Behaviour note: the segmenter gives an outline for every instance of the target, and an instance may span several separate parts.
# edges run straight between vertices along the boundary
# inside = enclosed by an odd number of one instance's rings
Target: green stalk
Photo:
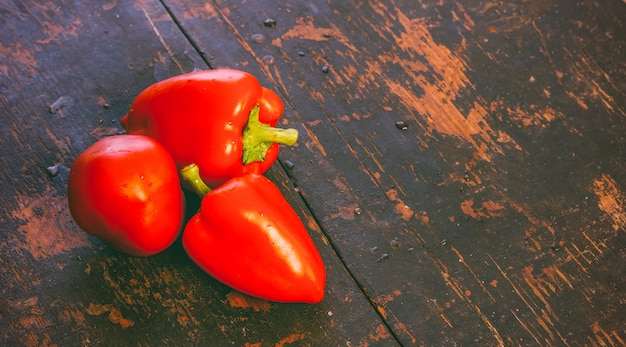
[[[180,175],[183,180],[188,183],[188,187],[195,192],[198,196],[202,198],[211,191],[211,188],[206,185],[201,178],[199,168],[195,163],[193,163],[186,166],[180,170]]]
[[[243,164],[246,165],[253,162],[259,161],[263,161],[268,150],[274,143],[278,143],[290,146],[296,143],[298,136],[298,131],[295,129],[287,129],[275,128],[267,124],[260,122],[259,117],[259,112],[260,108],[258,104],[251,110],[246,127],[243,132]]]

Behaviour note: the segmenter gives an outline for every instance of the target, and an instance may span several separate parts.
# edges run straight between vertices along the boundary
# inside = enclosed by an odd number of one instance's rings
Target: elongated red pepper
[[[271,166],[278,156],[279,144],[293,145],[297,141],[298,133],[296,129],[279,129],[274,127],[284,111],[284,106],[279,97],[269,89],[262,87],[256,78],[250,74],[242,71],[230,69],[218,69],[192,72],[167,79],[154,84],[140,93],[133,102],[127,115],[123,117],[121,123],[128,133],[147,135],[156,139],[166,147],[174,159],[179,170],[193,162],[199,166],[202,179],[211,187],[216,187],[231,178],[249,172],[262,174]]]
[[[184,230],[182,241],[184,249],[193,261],[206,272],[218,280],[243,293],[276,302],[292,302],[317,303],[323,299],[326,276],[323,262],[309,234],[296,213],[273,183],[264,176],[252,173],[242,175],[232,179],[212,191],[198,179],[197,166],[191,165],[181,171],[182,178],[188,181],[200,195],[207,193],[202,200],[200,211],[190,219]]]

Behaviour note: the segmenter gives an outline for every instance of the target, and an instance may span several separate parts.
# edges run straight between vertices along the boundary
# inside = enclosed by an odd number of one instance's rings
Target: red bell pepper
[[[172,158],[165,148],[155,140],[149,137],[137,135],[119,135],[104,138],[93,144],[78,156],[71,167],[68,182],[68,199],[70,211],[78,226],[87,232],[107,242],[120,251],[137,256],[148,256],[163,251],[174,242],[182,230],[184,223],[184,198],[177,169]]]
[[[230,69],[217,69],[192,72],[167,79],[154,84],[140,93],[133,102],[127,115],[122,118],[121,123],[128,133],[148,135],[158,140],[170,151],[179,169],[194,162],[199,166],[202,179],[211,187],[216,187],[233,177],[249,172],[262,174],[271,166],[278,156],[279,144],[293,145],[297,141],[298,133],[296,129],[279,129],[274,127],[284,111],[284,106],[279,97],[269,89],[262,87],[256,78],[250,74],[242,71]]]
[[[264,176],[252,173],[241,175],[228,181],[219,187],[211,191],[199,178],[197,166],[191,165],[181,170],[181,176],[190,183],[200,195],[207,193],[202,200],[200,211],[189,220],[183,232],[182,243],[185,250],[192,260],[203,270],[218,280],[241,292],[270,301],[316,303],[323,299],[326,274],[322,259],[302,222],[276,186]]]

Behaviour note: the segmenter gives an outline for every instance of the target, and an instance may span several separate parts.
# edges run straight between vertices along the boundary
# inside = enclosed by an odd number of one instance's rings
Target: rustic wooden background
[[[0,254],[0,345],[49,346],[159,346],[163,345],[260,346],[626,346],[626,135],[626,2],[618,0],[590,1],[383,0],[379,1],[343,0],[313,1],[177,0],[95,1],[79,0],[0,0],[1,223]],[[137,93],[156,81],[191,70],[233,67],[251,72],[281,96],[287,106],[282,127],[295,127],[302,133],[297,146],[281,149],[280,162],[266,175],[276,182],[304,220],[328,267],[326,299],[318,305],[278,304],[246,297],[211,279],[191,263],[178,243],[160,255],[141,259],[121,254],[81,231],[71,219],[66,202],[66,177],[76,155],[101,137],[122,133],[119,122]]]

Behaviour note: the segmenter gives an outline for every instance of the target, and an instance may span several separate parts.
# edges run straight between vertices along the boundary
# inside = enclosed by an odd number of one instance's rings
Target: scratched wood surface
[[[281,187],[308,227],[324,258],[329,276],[327,297],[321,305],[279,305],[243,296],[216,282],[193,265],[178,243],[164,253],[148,258],[129,257],[114,251],[79,230],[72,221],[66,204],[66,184],[69,167],[80,152],[101,137],[120,133],[119,118],[124,115],[135,95],[152,83],[163,78],[202,67],[202,60],[159,2],[126,3],[79,1],[49,2],[27,1],[2,2],[2,7],[2,119],[2,238],[0,242],[0,345],[117,346],[202,346],[270,346],[294,343],[347,344],[367,344],[389,335],[383,322],[344,267],[283,171],[278,166],[268,175]]]
[[[313,3],[306,1],[143,0],[123,2],[0,0],[1,197],[0,282],[0,345],[89,345],[386,346],[390,345],[573,346],[626,346],[625,280],[626,184],[626,3],[616,0],[582,2],[556,1],[330,1]],[[281,150],[280,161],[267,175],[279,185],[307,225],[326,262],[329,275],[325,300],[318,305],[283,305],[247,298],[208,278],[187,259],[179,244],[151,258],[126,257],[80,231],[72,221],[65,201],[67,173],[75,156],[99,138],[122,132],[118,122],[137,93],[155,81],[187,71],[230,66],[254,73],[263,84],[279,92],[287,106],[282,126],[300,129],[299,144]]]

